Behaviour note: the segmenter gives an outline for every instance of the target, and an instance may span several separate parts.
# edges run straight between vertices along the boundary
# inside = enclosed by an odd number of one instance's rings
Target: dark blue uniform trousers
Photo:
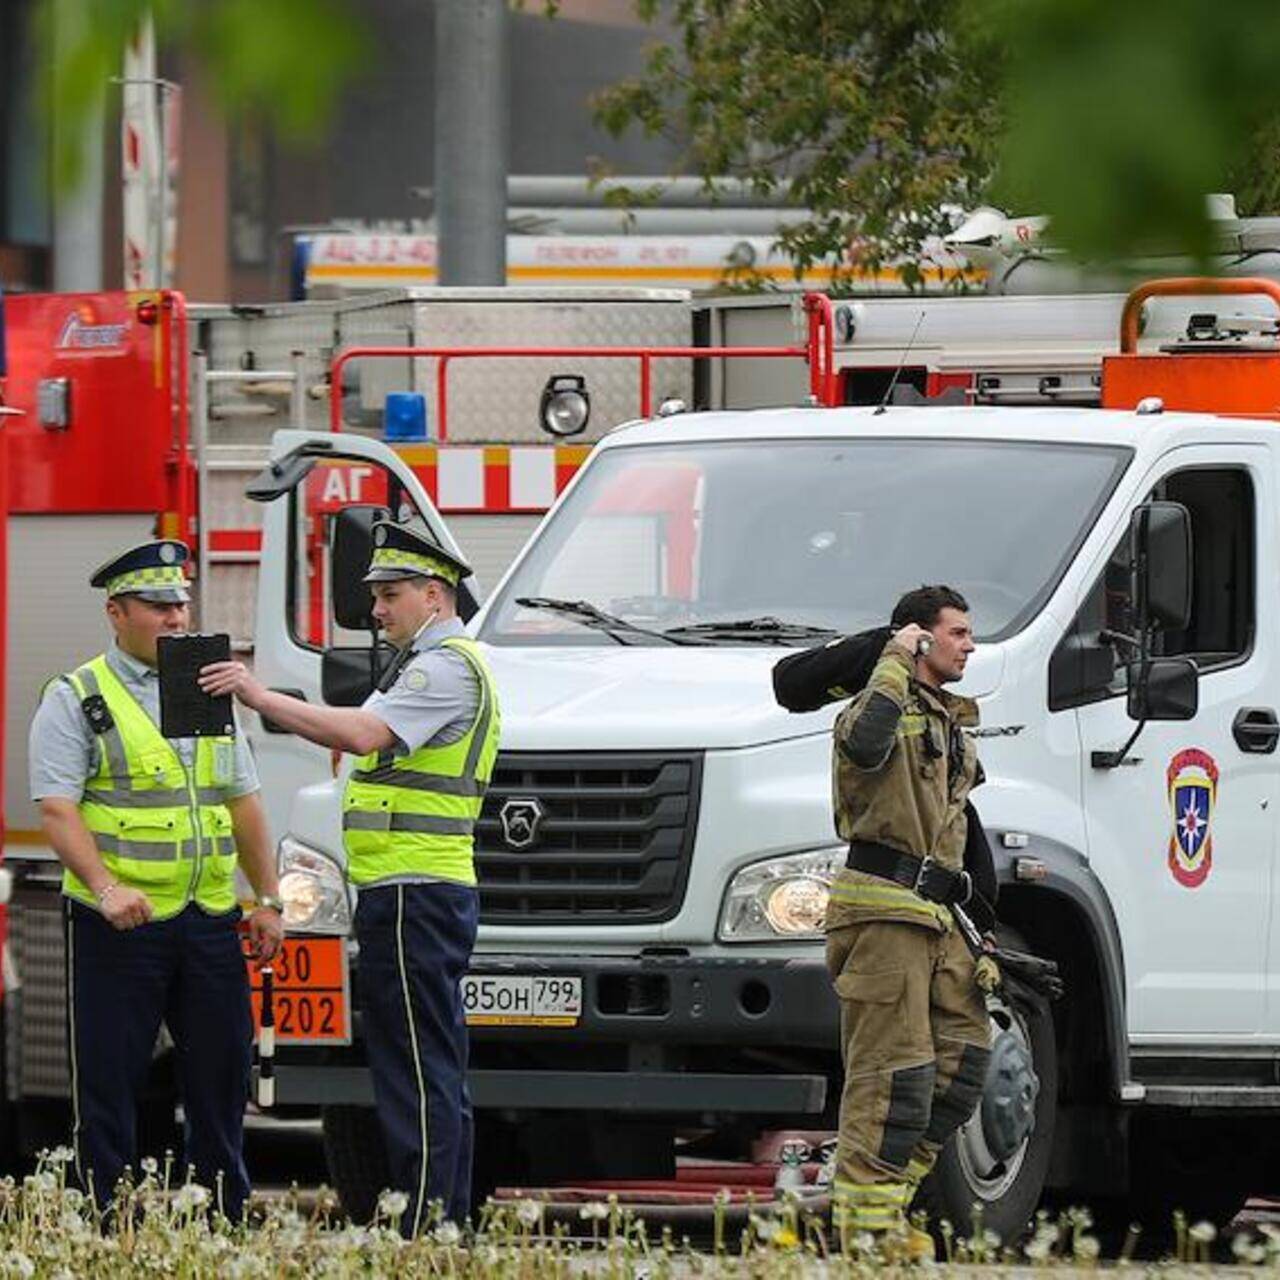
[[[471,1105],[467,1085],[467,1035],[460,995],[460,981],[467,968],[477,930],[478,894],[474,888],[452,883],[369,886],[360,890],[354,924],[359,946],[359,986],[362,1027],[387,1154],[392,1187],[409,1197],[400,1228],[410,1238],[428,1225],[430,1204],[439,1202],[447,1219],[462,1221],[469,1211],[473,1132]]]
[[[249,1094],[252,1030],[246,970],[237,929],[241,911],[212,917],[191,903],[178,916],[123,932],[116,929],[92,908],[67,900],[67,959],[69,1038],[74,1099],[76,1170],[82,1185],[104,1209],[126,1164],[139,1176],[136,1119],[161,1021],[165,1022],[175,1043],[177,1072],[186,1117],[185,1157],[197,1180],[213,1191],[212,1205],[238,1221],[250,1187],[242,1150],[243,1118]]]

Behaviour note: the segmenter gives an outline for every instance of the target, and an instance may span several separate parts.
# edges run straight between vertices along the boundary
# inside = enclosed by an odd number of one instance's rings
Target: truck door
[[[414,471],[392,450],[378,441],[357,436],[287,430],[276,433],[272,443],[272,464],[254,483],[265,502],[255,630],[255,675],[271,688],[286,690],[315,703],[322,700],[321,660],[323,651],[335,645],[370,648],[373,637],[369,632],[345,632],[335,623],[331,604],[330,525],[333,515],[344,507],[372,505],[392,510],[398,519],[420,519],[444,548],[462,554]],[[273,836],[287,832],[291,804],[297,788],[329,779],[338,765],[330,752],[247,715]],[[479,605],[475,578],[464,581],[459,594],[459,610],[466,621]]]
[[[1269,920],[1273,896],[1274,818],[1280,804],[1280,772],[1277,768],[1277,603],[1272,585],[1278,571],[1273,537],[1259,537],[1259,528],[1272,528],[1275,496],[1268,449],[1225,445],[1173,452],[1152,477],[1151,496],[1183,503],[1191,513],[1193,544],[1193,614],[1186,630],[1164,633],[1156,652],[1192,657],[1200,672],[1198,713],[1189,721],[1146,724],[1125,764],[1109,769],[1092,765],[1091,752],[1122,746],[1134,728],[1125,711],[1123,666],[1109,686],[1089,692],[1078,707],[1089,858],[1110,894],[1124,941],[1129,1025],[1135,1044],[1201,1040],[1236,1041],[1262,1033]],[[1131,619],[1124,539],[1117,537],[1116,553],[1094,583],[1080,615],[1113,631],[1126,632]]]

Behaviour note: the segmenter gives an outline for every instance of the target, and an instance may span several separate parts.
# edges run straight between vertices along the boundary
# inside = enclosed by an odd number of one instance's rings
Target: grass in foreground
[[[248,1223],[234,1227],[217,1211],[217,1194],[192,1183],[172,1185],[172,1163],[144,1162],[141,1181],[120,1186],[114,1225],[104,1224],[90,1200],[66,1183],[70,1151],[61,1149],[42,1155],[35,1172],[20,1181],[0,1179],[0,1277],[81,1278],[160,1275],[171,1280],[318,1277],[446,1277],[450,1280],[557,1280],[589,1276],[615,1280],[680,1280],[684,1277],[722,1277],[726,1280],[802,1280],[809,1277],[866,1277],[901,1271],[878,1254],[870,1237],[831,1231],[795,1200],[757,1208],[734,1240],[727,1238],[723,1202],[716,1207],[711,1248],[701,1253],[666,1229],[651,1239],[643,1221],[612,1202],[583,1205],[574,1228],[547,1225],[544,1206],[533,1200],[487,1206],[473,1232],[440,1222],[414,1242],[405,1242],[393,1227],[406,1204],[400,1193],[383,1193],[373,1223],[360,1227],[339,1216],[336,1195],[324,1188],[304,1213],[295,1194],[269,1204]],[[971,1239],[959,1239],[943,1225],[941,1270],[954,1267],[1066,1272],[1097,1269],[1101,1251],[1087,1211],[1071,1210],[1055,1218],[1042,1213],[1024,1243],[1008,1249],[990,1232],[978,1230]],[[1150,1268],[1165,1277],[1184,1267],[1203,1271],[1216,1235],[1210,1225],[1175,1221],[1176,1256]],[[1231,1242],[1234,1259],[1241,1265],[1280,1273],[1280,1230],[1268,1224]]]

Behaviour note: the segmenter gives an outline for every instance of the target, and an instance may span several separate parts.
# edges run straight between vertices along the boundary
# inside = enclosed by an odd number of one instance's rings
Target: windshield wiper
[[[738,642],[784,645],[797,641],[828,638],[839,634],[834,628],[808,625],[803,623],[785,621],[769,616],[753,618],[707,622],[677,626],[667,630],[666,636],[696,636],[713,643],[719,640]]]
[[[692,637],[682,638],[676,635],[643,627],[601,610],[587,601],[575,601],[544,597],[517,597],[514,602],[519,606],[546,610],[551,612],[563,614],[584,625],[603,631],[618,643],[624,645],[628,643],[623,637],[632,634],[648,637],[670,645],[699,645],[710,641]]]

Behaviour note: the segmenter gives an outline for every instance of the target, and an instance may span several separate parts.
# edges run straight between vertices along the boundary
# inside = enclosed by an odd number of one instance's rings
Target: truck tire
[[[993,1047],[982,1100],[971,1119],[947,1142],[930,1177],[923,1182],[912,1209],[927,1211],[932,1224],[947,1219],[961,1236],[969,1236],[977,1229],[993,1231],[1006,1243],[1019,1239],[1031,1222],[1042,1195],[1052,1151],[1057,1089],[1057,1046],[1048,1002],[1031,994],[1016,1004],[1003,1002],[992,1011]]]
[[[322,1108],[321,1114],[325,1159],[330,1179],[341,1200],[343,1211],[354,1222],[363,1224],[372,1220],[380,1193],[389,1186],[388,1169],[381,1128],[376,1112],[371,1108],[349,1105],[333,1105]]]

